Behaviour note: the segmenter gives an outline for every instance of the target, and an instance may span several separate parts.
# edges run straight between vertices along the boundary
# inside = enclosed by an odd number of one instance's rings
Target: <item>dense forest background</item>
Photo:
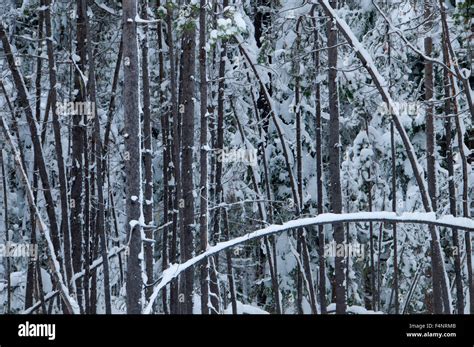
[[[0,313],[274,313],[278,314],[309,313],[474,313],[474,292],[472,251],[474,170],[473,16],[474,6],[472,0],[122,0],[5,0],[0,3],[0,243]]]

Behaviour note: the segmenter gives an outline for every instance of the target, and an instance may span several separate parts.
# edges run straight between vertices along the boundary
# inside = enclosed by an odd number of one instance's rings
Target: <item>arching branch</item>
[[[160,280],[156,285],[143,313],[150,314],[153,308],[153,304],[161,290],[182,272],[201,261],[222,251],[259,238],[300,228],[328,224],[333,224],[339,222],[390,222],[433,225],[451,228],[463,229],[470,232],[474,232],[474,220],[467,218],[459,217],[455,217],[448,215],[437,219],[434,213],[427,213],[421,212],[397,214],[393,212],[357,212],[359,213],[335,214],[330,213],[319,215],[315,217],[305,218],[289,221],[281,225],[272,225],[224,242],[219,243],[209,249],[205,252],[181,264],[172,264],[168,269],[164,271]],[[316,230],[314,229],[308,228],[308,230]]]

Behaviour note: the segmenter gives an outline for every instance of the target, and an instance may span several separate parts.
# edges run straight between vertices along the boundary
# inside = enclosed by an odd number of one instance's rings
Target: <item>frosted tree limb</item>
[[[181,273],[190,267],[211,256],[229,248],[266,236],[304,227],[345,222],[379,222],[384,223],[389,222],[436,225],[445,227],[462,229],[470,232],[474,232],[474,220],[462,217],[456,217],[448,215],[439,218],[432,212],[428,213],[424,212],[406,213],[398,215],[394,212],[360,212],[356,213],[336,214],[322,214],[315,217],[298,219],[287,222],[281,225],[271,225],[267,227],[224,242],[219,243],[209,249],[205,252],[181,264],[173,264],[163,272],[160,282],[155,285],[153,292],[148,303],[142,313],[149,314],[152,312],[153,305],[161,289],[162,289]]]

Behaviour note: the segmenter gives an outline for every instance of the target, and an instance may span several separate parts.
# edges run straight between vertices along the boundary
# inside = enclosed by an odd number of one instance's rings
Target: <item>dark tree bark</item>
[[[323,176],[322,149],[322,140],[321,131],[322,127],[321,118],[321,85],[318,79],[320,72],[320,59],[319,26],[319,22],[316,15],[321,16],[315,12],[315,6],[312,7],[312,14],[313,32],[315,47],[314,52],[315,74],[315,102],[316,108],[315,129],[316,151],[316,162],[317,198],[317,214],[323,214]],[[324,250],[325,240],[323,226],[318,226],[318,253],[319,259],[318,263],[319,267],[319,297],[321,314],[327,313],[326,298],[326,276]]]
[[[41,86],[42,68],[42,61],[41,57],[42,51],[42,41],[44,37],[43,31],[44,14],[40,11],[38,21],[38,56],[36,60],[35,98],[35,114],[38,124],[40,124],[41,116],[41,104],[42,90]],[[29,259],[27,273],[27,282],[25,292],[25,307],[30,307],[33,303],[34,296],[37,292],[37,275],[41,276],[41,273],[37,273],[37,259]],[[36,245],[36,219],[34,209],[30,207],[30,220],[31,226],[30,243]],[[32,188],[34,197],[34,203],[36,204],[38,180],[37,167],[34,165]],[[8,104],[11,111],[12,112],[14,128],[17,138],[20,138],[16,124],[16,120],[10,103],[4,89],[3,83],[0,82]],[[19,142],[19,149],[22,156],[22,162],[24,167],[26,168],[23,149]],[[39,296],[43,298],[42,291]]]
[[[208,96],[207,73],[206,31],[206,0],[200,0],[199,28],[199,52],[200,74],[200,185],[199,189],[200,203],[200,214],[199,218],[200,230],[200,252],[206,252],[208,245],[208,147],[208,104],[207,100]],[[201,311],[203,315],[209,313],[209,264],[207,260],[200,265],[201,305]]]
[[[173,203],[172,197],[173,191],[170,181],[172,174],[171,160],[172,146],[170,126],[170,119],[173,113],[169,110],[165,110],[161,116],[163,152],[163,209],[163,221],[164,225],[162,233],[162,246],[161,250],[162,258],[162,271],[166,270],[169,265],[169,229],[168,224],[172,221]],[[162,88],[165,78],[165,65],[163,47],[163,25],[161,20],[157,24],[158,62],[159,66],[158,79],[158,84],[160,88],[159,97],[160,105],[165,104],[165,94]],[[163,311],[165,314],[169,313],[167,288],[163,288],[162,301]],[[159,253],[158,243],[156,243],[155,254]],[[158,9],[161,5],[161,1],[157,0]],[[158,231],[154,239],[159,240]]]
[[[444,91],[444,95],[445,99],[444,104],[444,108],[445,122],[444,120],[445,133],[446,163],[449,177],[448,181],[449,201],[450,213],[453,217],[457,215],[456,188],[454,180],[454,164],[452,142],[451,105],[451,87],[447,69],[444,69],[443,77]],[[453,247],[456,251],[454,254],[454,266],[456,290],[456,308],[458,314],[464,314],[464,296],[461,263],[460,247],[458,230],[454,228],[452,230]],[[447,50],[445,50],[445,63],[449,63],[446,61],[446,57]]]
[[[144,183],[144,196],[143,207],[144,221],[146,226],[145,233],[145,237],[149,240],[153,240],[153,172],[152,161],[153,157],[152,152],[152,128],[150,102],[150,86],[148,60],[148,24],[143,27],[142,58],[142,79],[143,101],[143,158],[145,182]],[[149,241],[144,243],[145,266],[147,279],[148,283],[153,282],[153,244]],[[141,16],[145,21],[148,20],[148,0],[144,0],[142,7]],[[146,288],[145,294],[147,301],[152,293],[152,286]]]
[[[193,256],[194,244],[194,221],[193,166],[194,126],[194,105],[195,89],[194,85],[195,67],[196,27],[193,17],[191,18],[184,29],[182,45],[182,74],[181,78],[182,88],[182,105],[183,109],[182,122],[182,165],[181,176],[184,205],[183,212],[183,227],[181,231],[181,260],[185,261],[189,259]],[[182,313],[192,314],[193,303],[194,270],[191,268],[184,273],[184,292],[179,294],[184,295],[184,301],[182,307]]]
[[[3,153],[3,148],[0,148],[0,158],[2,177],[2,182],[4,202],[3,201],[4,207],[4,216],[5,238],[5,244],[8,245],[10,241],[9,238],[9,225],[8,220],[9,216],[8,209],[8,198],[6,176],[5,166],[4,162]],[[6,310],[4,313],[11,313],[11,287],[10,264],[10,258],[8,255],[5,259],[5,275],[7,279],[7,288],[6,286],[7,296]]]
[[[167,30],[167,39],[170,70],[170,78],[171,100],[170,104],[171,114],[170,121],[171,125],[170,128],[172,143],[172,155],[171,155],[173,166],[172,179],[174,191],[173,202],[172,227],[172,233],[170,245],[170,253],[169,257],[171,263],[176,263],[177,259],[177,240],[178,236],[179,204],[181,196],[180,169],[180,151],[181,147],[180,140],[180,129],[179,124],[180,120],[180,116],[178,112],[177,85],[176,62],[173,32],[173,3],[167,0],[167,14],[166,18]],[[170,313],[174,314],[178,313],[178,300],[179,292],[177,279],[170,283]]]
[[[66,279],[68,283],[72,276],[71,257],[71,249],[68,210],[67,184],[62,147],[62,141],[59,117],[57,111],[57,88],[56,65],[54,54],[53,39],[51,17],[51,11],[52,5],[51,0],[45,0],[44,3],[47,7],[44,13],[44,17],[46,32],[46,37],[49,73],[50,89],[49,94],[51,106],[55,144],[56,157],[57,161],[60,190],[61,220],[61,232],[64,243],[64,257],[63,262],[66,273]]]
[[[127,295],[127,314],[141,314],[142,300],[142,279],[141,262],[139,257],[142,247],[142,228],[140,224],[141,184],[141,139],[138,93],[139,87],[138,83],[139,73],[137,35],[137,25],[134,19],[137,14],[137,0],[123,0],[123,35],[124,45],[123,49],[124,63],[124,95],[125,143],[126,155],[125,160],[127,220],[126,228],[128,229],[129,241],[129,252],[127,268],[127,281],[126,285]]]
[[[85,132],[82,123],[83,115],[75,114],[72,118],[72,158],[73,164],[70,171],[71,179],[70,205],[71,209],[71,235],[72,257],[72,265],[74,273],[81,271],[82,267],[82,255],[83,250],[82,241],[82,231],[83,222],[82,218],[83,208],[83,181],[85,144],[84,143]],[[86,4],[84,0],[77,0],[76,21],[77,38],[76,51],[80,59],[77,63],[77,69],[74,69],[74,87],[78,92],[75,98],[75,102],[82,103],[86,101],[86,87],[81,75],[85,71],[87,55],[86,44],[87,32],[86,20],[85,16],[86,10]],[[82,308],[82,280],[76,280],[76,290],[80,307]]]
[[[436,179],[434,150],[435,148],[435,142],[434,125],[432,100],[433,96],[433,63],[429,61],[425,61],[425,81],[424,79],[426,110],[426,133],[427,169],[428,193],[431,199],[432,210],[436,211]],[[432,262],[433,290],[433,299],[434,313],[439,314],[447,308],[443,308],[442,293],[442,289],[439,285],[439,281],[438,277],[440,274],[435,257],[431,257]],[[424,5],[424,10],[425,26],[426,30],[431,30],[432,24],[432,7],[429,0],[425,0]],[[431,57],[433,46],[433,41],[431,36],[428,32],[424,40],[425,56]],[[432,239],[431,244],[432,250],[435,246]]]
[[[327,26],[328,44],[328,62],[329,66],[328,77],[329,105],[329,131],[328,146],[330,155],[329,164],[330,182],[331,212],[338,214],[342,213],[342,200],[340,170],[340,153],[339,124],[339,100],[337,80],[337,68],[338,54],[337,43],[338,45],[337,30],[335,24],[332,20],[329,20]],[[335,259],[335,284],[336,306],[336,313],[341,314],[346,313],[346,298],[344,282],[344,257],[337,256]],[[344,241],[344,235],[343,224],[333,224],[333,233],[336,246],[343,245]],[[337,7],[337,0],[333,0],[329,2],[333,9]]]
[[[111,314],[111,303],[110,282],[109,265],[107,253],[107,237],[105,227],[105,213],[104,184],[104,173],[102,156],[103,152],[101,136],[101,127],[99,117],[97,110],[96,85],[96,79],[94,51],[92,47],[92,38],[91,31],[88,27],[88,23],[86,20],[87,43],[87,47],[89,59],[89,72],[88,91],[93,110],[93,132],[92,136],[93,144],[93,153],[96,171],[97,189],[96,234],[100,243],[100,252],[102,257],[103,267],[103,285],[105,305],[105,314]]]

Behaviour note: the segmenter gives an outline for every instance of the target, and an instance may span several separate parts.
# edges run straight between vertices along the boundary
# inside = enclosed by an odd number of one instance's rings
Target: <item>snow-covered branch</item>
[[[219,243],[209,249],[205,252],[189,260],[182,264],[172,264],[168,269],[163,272],[160,282],[156,285],[148,303],[142,313],[149,314],[152,312],[153,305],[161,289],[162,289],[181,273],[192,266],[207,258],[224,250],[262,237],[280,233],[305,227],[344,222],[348,223],[353,222],[378,222],[383,223],[390,222],[420,224],[427,224],[441,226],[451,228],[463,229],[470,232],[474,232],[474,220],[468,218],[456,217],[448,215],[439,218],[433,213],[416,212],[412,213],[405,213],[398,215],[393,212],[356,212],[358,213],[335,214],[322,214],[315,217],[298,219],[287,222],[281,225],[271,225],[267,227],[224,242]]]

